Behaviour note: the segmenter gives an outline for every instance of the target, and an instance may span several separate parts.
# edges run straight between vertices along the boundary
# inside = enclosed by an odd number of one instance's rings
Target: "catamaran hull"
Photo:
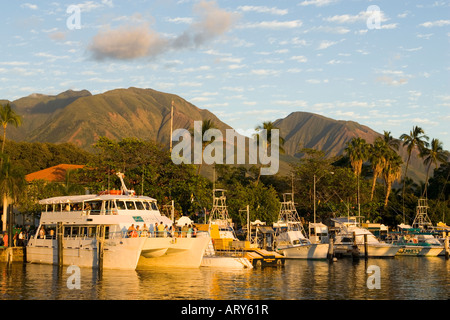
[[[174,267],[197,268],[201,265],[203,256],[210,240],[210,236],[200,236],[202,237],[188,238],[173,238],[169,237],[165,238],[147,238],[144,245],[138,264],[138,268],[152,267],[156,266],[163,267]]]
[[[278,250],[282,252],[285,257],[289,259],[326,259],[328,255],[329,249],[329,244],[324,244],[319,244],[296,245],[285,247],[279,247]]]
[[[126,239],[119,239],[105,240],[103,255],[103,269],[135,270],[145,241],[145,238],[128,238]],[[74,265],[80,267],[84,267],[95,268],[99,267],[99,253],[97,247],[97,240],[63,240],[63,265]],[[54,265],[58,265],[58,249],[56,240],[46,239],[33,239],[28,243],[26,254],[28,263],[50,264]]]

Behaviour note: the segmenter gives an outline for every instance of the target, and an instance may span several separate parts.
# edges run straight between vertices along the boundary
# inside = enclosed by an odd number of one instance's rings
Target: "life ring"
[[[413,243],[416,244],[418,243],[418,240],[415,238],[413,238]]]

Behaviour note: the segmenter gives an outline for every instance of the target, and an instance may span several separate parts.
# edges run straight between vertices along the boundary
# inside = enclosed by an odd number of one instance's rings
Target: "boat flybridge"
[[[123,174],[117,173],[122,183],[122,189],[103,192],[99,194],[55,197],[39,201],[45,207],[41,214],[40,225],[35,236],[31,238],[27,246],[27,262],[56,264],[58,259],[58,246],[57,233],[62,234],[63,264],[74,265],[81,267],[97,267],[99,260],[99,253],[100,242],[104,240],[102,267],[114,269],[134,269],[139,266],[174,266],[199,267],[205,250],[210,238],[209,235],[202,235],[195,238],[177,238],[172,227],[173,221],[159,212],[156,199],[146,196],[137,196],[133,190],[128,190],[123,181]]]
[[[307,237],[304,228],[294,204],[291,193],[284,193],[281,205],[278,220],[278,222],[273,225],[276,232],[276,236],[277,250],[283,253],[286,258],[295,259],[327,259],[329,249],[328,236],[328,232],[326,226],[322,224],[318,224],[314,225],[314,230],[320,230],[317,234],[324,235],[323,237],[315,236],[313,242]]]

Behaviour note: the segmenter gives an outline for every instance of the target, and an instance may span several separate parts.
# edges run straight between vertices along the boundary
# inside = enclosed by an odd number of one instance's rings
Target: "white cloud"
[[[302,63],[304,63],[308,61],[308,59],[304,56],[293,56],[289,59]]]
[[[301,6],[305,6],[312,5],[319,7],[327,5],[331,3],[336,2],[336,0],[306,0],[298,4]]]
[[[193,21],[193,19],[189,17],[177,17],[175,18],[166,18],[166,21],[171,22],[177,24],[191,24]]]
[[[276,15],[284,15],[288,14],[288,10],[286,9],[279,9],[275,7],[270,8],[265,6],[239,6],[238,9],[239,10],[246,12],[253,11],[253,12],[264,13],[268,13]]]
[[[275,75],[279,74],[279,71],[275,70],[267,69],[255,69],[251,71],[252,74],[264,76],[269,75]]]
[[[317,50],[321,50],[326,49],[338,43],[337,41],[329,41],[325,40],[321,42],[318,47]]]
[[[322,80],[318,79],[307,79],[306,82],[312,84],[328,83],[330,81],[327,79]]]
[[[323,20],[328,22],[341,23],[354,23],[358,22],[367,21],[367,19],[371,18],[373,14],[373,12],[369,11],[362,11],[355,15],[348,14],[338,15],[337,15],[330,17],[324,18]],[[384,15],[382,11],[380,11],[380,22],[384,22],[388,20],[387,19]]]
[[[34,4],[26,3],[25,3],[20,6],[23,8],[27,8],[33,10],[37,10],[38,8],[38,6]]]
[[[440,27],[448,25],[450,25],[450,20],[436,20],[438,21],[426,22],[425,22],[419,25],[420,26],[427,27],[427,28],[431,27],[435,27],[436,26]]]
[[[122,60],[130,60],[145,57],[154,57],[171,50],[195,49],[206,43],[211,41],[229,31],[237,18],[237,14],[229,12],[218,7],[215,1],[208,2],[203,0],[194,4],[193,9],[194,13],[198,16],[198,20],[193,22],[183,33],[172,39],[149,28],[148,23],[142,23],[138,26],[130,25],[123,25],[116,29],[104,28],[94,37],[88,49],[90,50],[94,59],[101,60],[108,58]]]
[[[301,20],[281,21],[274,20],[272,21],[265,21],[250,23],[242,24],[237,28],[246,29],[253,29],[257,28],[264,29],[288,29],[297,28],[302,26],[302,22]]]
[[[399,23],[394,23],[390,24],[382,24],[380,25],[380,29],[393,29],[397,28],[398,24]]]
[[[293,107],[307,107],[308,105],[307,101],[301,100],[277,100],[272,102],[277,105],[279,105]]]

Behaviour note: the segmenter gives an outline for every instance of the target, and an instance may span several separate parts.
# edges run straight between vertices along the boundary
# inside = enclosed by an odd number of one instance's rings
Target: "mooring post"
[[[97,234],[97,244],[98,264],[98,273],[101,274],[103,270],[104,247],[105,231],[105,225],[101,225],[99,228],[99,232]]]
[[[329,245],[328,258],[331,260],[333,260],[334,256],[334,239],[332,238],[331,237],[329,241]]]
[[[61,267],[63,266],[63,241],[64,227],[62,222],[58,222],[57,225],[57,230],[56,234],[57,238],[58,266]]]
[[[445,257],[448,261],[450,255],[449,242],[449,236],[447,235],[444,242],[445,256]]]
[[[352,254],[352,258],[355,259],[359,259],[359,249],[356,242],[356,234],[357,233],[353,232],[353,239]]]
[[[364,234],[364,249],[365,259],[369,258],[368,257],[368,247],[367,238],[367,234]]]

